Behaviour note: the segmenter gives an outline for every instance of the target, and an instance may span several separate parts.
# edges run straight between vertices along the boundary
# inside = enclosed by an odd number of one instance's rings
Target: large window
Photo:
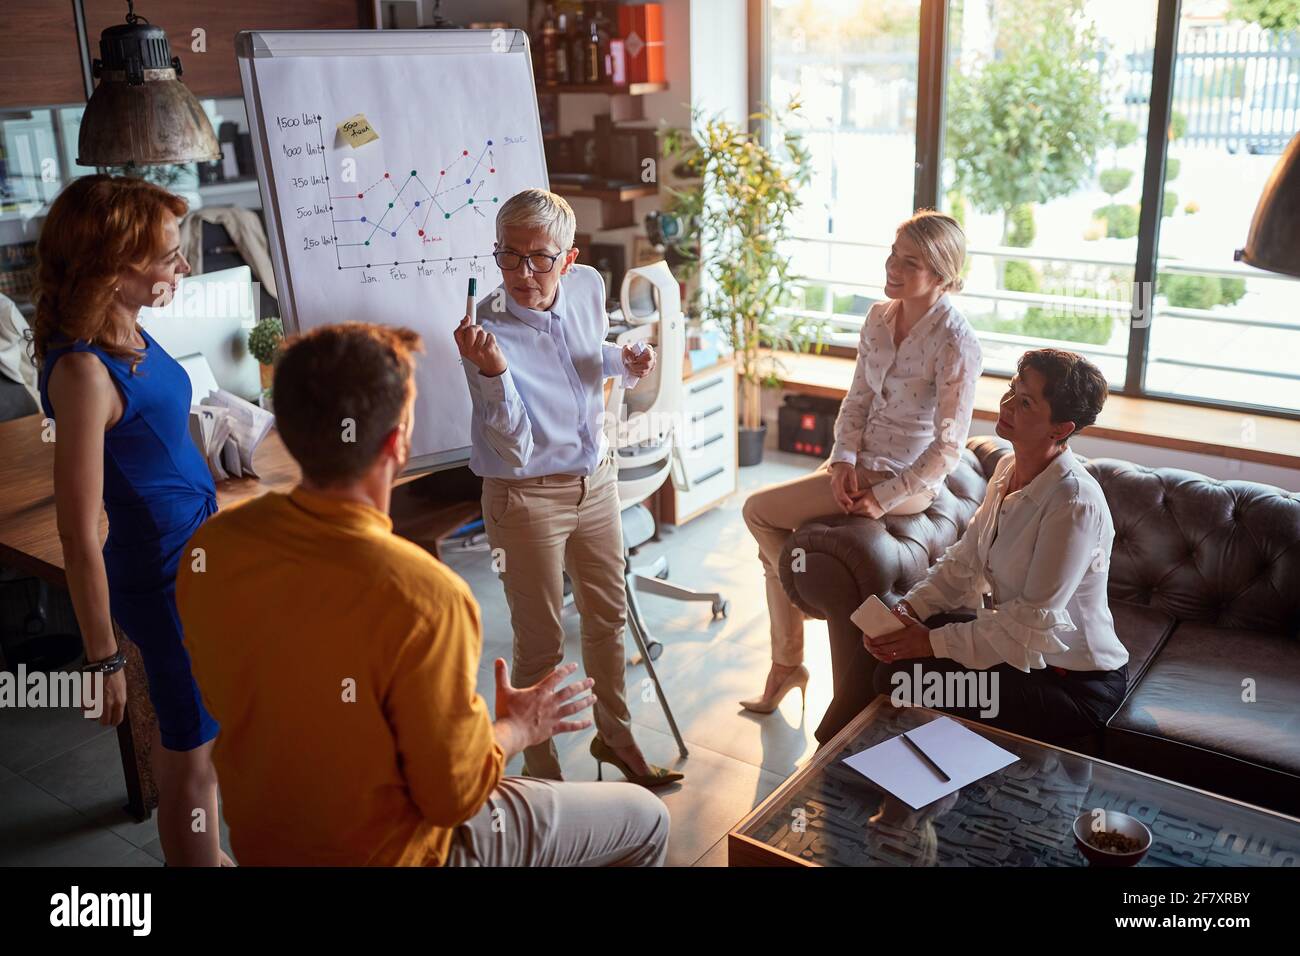
[[[1233,262],[1234,250],[1243,245],[1260,192],[1285,145],[1300,126],[1300,33],[1261,25],[1300,25],[1300,0],[1275,0],[1271,4],[1237,0],[1228,7],[1242,16],[1207,21],[1192,3],[1184,2],[1181,17],[1159,250],[1159,268],[1145,385],[1151,393],[1295,410],[1300,409],[1300,286],[1295,281]]]
[[[958,304],[983,337],[986,371],[1011,373],[1021,352],[1049,342],[1087,355],[1117,387],[1125,381],[1140,206],[1126,196],[1140,197],[1146,126],[1130,117],[1130,100],[1147,100],[1151,76],[1129,77],[1133,51],[1150,51],[1156,28],[1156,0],[953,0],[949,11],[942,193],[937,204],[964,224],[969,243],[967,291]]]
[[[1086,354],[1102,368],[1116,391],[1300,414],[1300,284],[1235,262],[1265,180],[1300,121],[1300,0],[1184,0],[1175,23],[1176,0],[948,0],[908,0],[768,1],[766,97],[777,106],[798,91],[816,171],[790,257],[805,282],[788,297],[790,310],[830,320],[838,343],[852,345],[869,304],[883,297],[883,260],[896,224],[916,206],[934,206],[954,214],[966,228],[970,253],[960,306],[982,335],[987,372],[1009,373],[1023,350],[1052,344]],[[1169,121],[1148,139],[1152,113]],[[928,180],[915,172],[931,163],[939,173]]]
[[[831,322],[836,331],[831,341],[853,345],[869,305],[883,296],[884,262],[896,225],[913,212],[913,164],[915,155],[919,0],[771,0],[767,100],[779,113],[796,94],[802,104],[797,114],[780,118],[802,132],[813,157],[813,172],[795,228],[798,237],[791,247],[795,270],[807,279],[791,296],[790,307]]]

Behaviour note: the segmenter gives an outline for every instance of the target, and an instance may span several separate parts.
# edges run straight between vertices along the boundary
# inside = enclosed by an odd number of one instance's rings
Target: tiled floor
[[[637,738],[650,761],[684,771],[686,780],[661,794],[672,815],[668,865],[726,865],[725,832],[780,783],[815,749],[812,731],[830,699],[830,669],[824,622],[807,623],[807,664],[812,672],[807,711],[801,715],[799,695],[790,695],[777,713],[762,718],[743,712],[736,701],[761,692],[769,661],[764,589],[755,547],[739,511],[748,491],[795,476],[812,468],[812,459],[769,451],[762,466],[741,470],[741,490],[726,503],[641,549],[637,564],[668,555],[671,580],[696,589],[721,591],[731,602],[730,617],[712,622],[708,604],[677,602],[646,593],[640,596],[650,629],[665,645],[656,667],[690,755],[682,761],[643,666],[628,666],[628,696]],[[68,711],[0,710],[0,865],[29,864],[110,865],[159,865],[162,857],[154,821],[135,825],[122,810],[125,796],[115,734]],[[482,607],[484,647],[478,687],[491,706],[494,695],[492,660],[499,655],[510,661],[511,629],[503,592],[485,551],[451,551],[446,559],[470,584]],[[587,751],[594,729],[556,740],[567,780],[595,780],[596,766]],[[577,614],[566,613],[566,659],[580,661]],[[516,756],[508,771],[519,772],[523,759]],[[629,659],[636,648],[628,637]]]

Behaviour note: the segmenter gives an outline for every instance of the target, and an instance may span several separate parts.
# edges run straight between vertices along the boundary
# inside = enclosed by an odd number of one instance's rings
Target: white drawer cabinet
[[[731,363],[722,363],[693,374],[683,381],[683,411],[680,434],[683,469],[692,486],[686,491],[679,491],[671,482],[665,483],[662,518],[666,522],[681,525],[707,510],[737,489],[737,424],[735,371]]]

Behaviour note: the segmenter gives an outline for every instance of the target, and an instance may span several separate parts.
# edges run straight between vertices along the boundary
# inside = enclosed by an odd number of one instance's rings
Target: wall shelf
[[[606,202],[628,202],[641,198],[657,195],[659,189],[655,184],[635,185],[624,185],[613,187],[589,187],[560,182],[552,184],[551,189],[557,194],[572,198],[587,198],[600,200]]]
[[[624,95],[637,96],[661,92],[669,89],[669,83],[638,82],[624,85],[610,84],[560,84],[556,85],[538,84],[536,88],[539,94],[546,93]]]

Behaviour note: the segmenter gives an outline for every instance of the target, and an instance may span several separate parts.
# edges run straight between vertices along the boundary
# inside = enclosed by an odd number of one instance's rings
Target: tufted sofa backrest
[[[1300,637],[1300,495],[1269,485],[1243,481],[1219,481],[1194,472],[1170,468],[1152,469],[1113,458],[1081,459],[1105,492],[1115,529],[1109,580],[1111,598],[1160,608],[1181,621]],[[983,436],[969,440],[968,447],[979,461],[986,480],[1010,446],[1005,440]]]

